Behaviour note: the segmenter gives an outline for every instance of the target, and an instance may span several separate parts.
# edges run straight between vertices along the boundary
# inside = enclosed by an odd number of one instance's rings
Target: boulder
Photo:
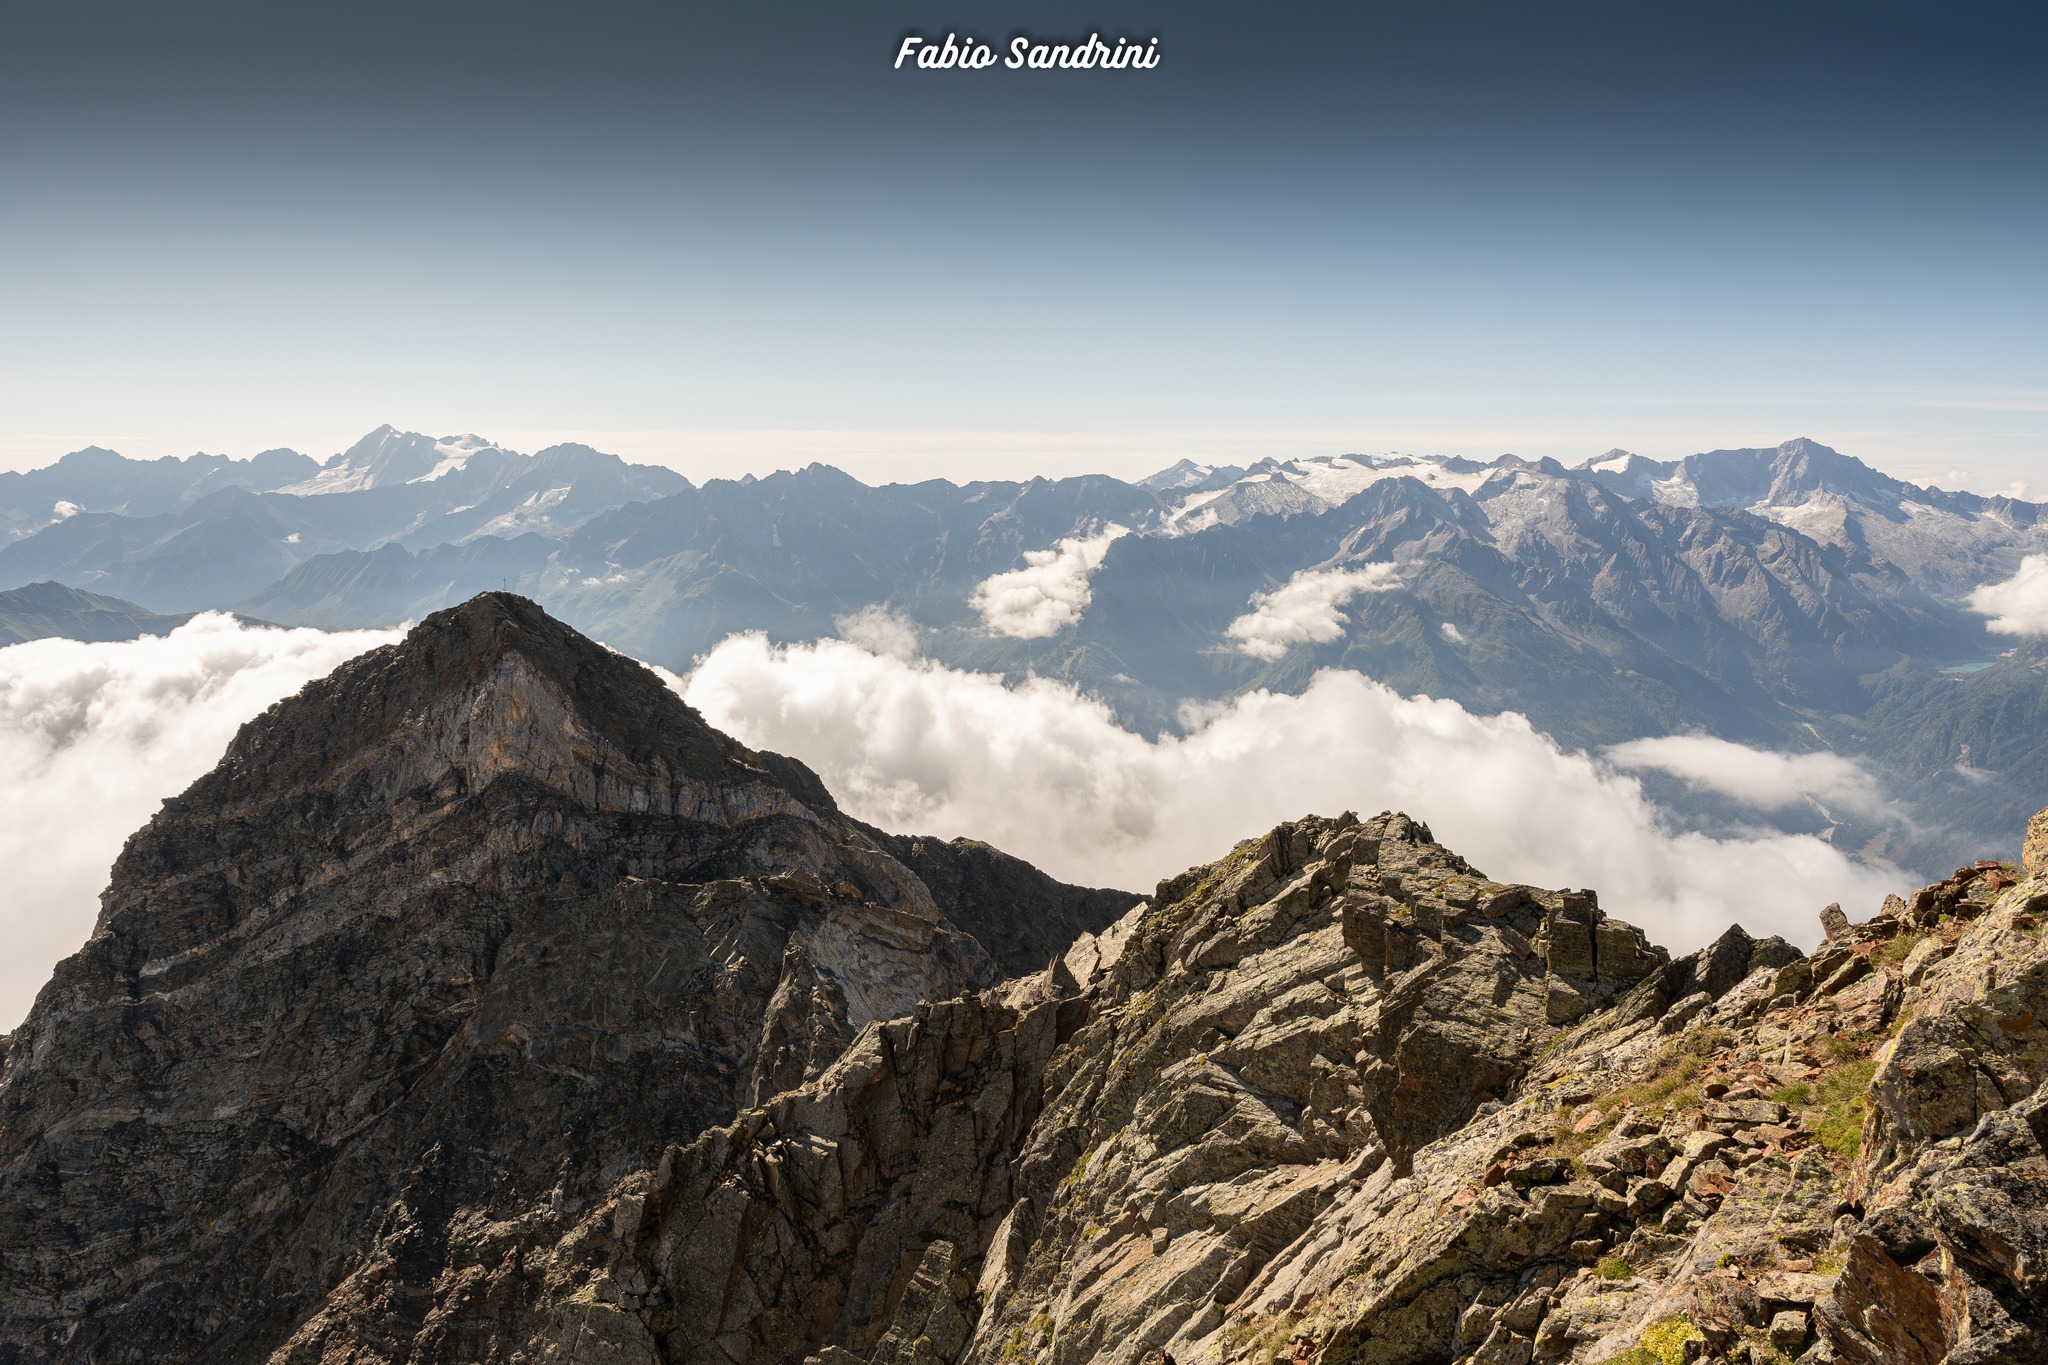
[[[1852,932],[1852,926],[1846,914],[1839,903],[1831,903],[1820,912],[1820,919],[1826,938],[1833,943],[1849,938]]]
[[[1774,1348],[1788,1356],[1797,1354],[1804,1346],[1808,1336],[1808,1314],[1802,1311],[1787,1310],[1772,1314],[1767,1331],[1767,1339]]]
[[[2025,871],[2035,876],[2048,875],[2048,807],[2032,816],[2027,829],[2021,859]]]

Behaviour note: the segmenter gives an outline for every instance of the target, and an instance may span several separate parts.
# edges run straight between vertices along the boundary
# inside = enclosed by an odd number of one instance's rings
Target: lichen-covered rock
[[[2035,876],[2048,875],[2048,809],[2043,809],[2032,817],[2027,828],[2022,854],[2022,864],[2026,872]]]
[[[1922,953],[1898,914],[1851,926],[1815,974],[1788,947],[1734,930],[1702,952],[1668,963],[1598,914],[1590,896],[1492,884],[1403,816],[1291,823],[1182,878],[1032,988],[1076,1022],[1071,1036],[1007,1074],[1035,1117],[975,1151],[952,1208],[937,1212],[924,1195],[880,1195],[829,1220],[803,1181],[719,1186],[777,1232],[752,1238],[745,1259],[662,1271],[673,1295],[742,1282],[749,1293],[691,1300],[724,1337],[641,1312],[661,1360],[1018,1362],[1367,1362],[1757,1359],[1812,1350],[1816,1359],[2014,1361],[2040,1358],[2042,1099],[2009,1100],[2037,1058],[2025,1014],[2043,951],[2024,927],[2035,884],[1945,887],[1938,900],[1981,906],[1974,921],[1947,923],[1943,951]],[[808,1247],[853,1249],[786,1268],[840,1316],[803,1322],[757,1308],[754,1285],[781,1283],[760,1258]],[[1975,1074],[1999,1078],[1966,1115],[1912,1127],[1911,1114],[1946,1113],[1940,1057],[1965,1025]],[[743,1157],[721,1146],[720,1171],[841,1139],[775,1119]],[[656,1219],[659,1246],[684,1245],[701,1217],[687,1199]],[[612,1292],[563,1281],[562,1318]],[[805,1103],[836,1114],[835,1073],[805,1087]],[[921,1116],[946,1086],[928,1084],[902,1107]],[[838,1284],[878,1285],[850,1312]],[[952,1103],[982,1084],[969,1069]],[[1603,980],[1602,956],[1631,964]],[[1578,1002],[1559,1019],[1560,984]]]

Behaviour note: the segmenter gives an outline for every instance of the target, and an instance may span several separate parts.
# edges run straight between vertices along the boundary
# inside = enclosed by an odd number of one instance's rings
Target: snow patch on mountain
[[[1175,483],[1168,479],[1180,466],[1140,482],[1168,494],[1182,486],[1193,490],[1171,505],[1161,528],[1166,534],[1187,535],[1221,524],[1234,524],[1259,515],[1289,516],[1320,513],[1342,505],[1378,483],[1407,476],[1436,489],[1475,492],[1498,472],[1499,464],[1485,465],[1457,458],[1390,453],[1378,455],[1311,456],[1284,461],[1264,460],[1249,467],[1240,477],[1220,487]]]
[[[572,491],[571,486],[558,486],[531,494],[514,509],[490,520],[462,539],[466,542],[481,536],[511,537],[531,531],[544,534],[556,528],[551,512],[568,499]]]
[[[293,496],[307,497],[360,491],[403,483],[430,483],[462,471],[477,454],[501,449],[474,433],[433,439],[420,433],[400,432],[387,424],[368,434],[348,450],[329,459],[313,477],[275,490]]]
[[[481,450],[496,448],[491,443],[472,433],[460,436],[445,438],[435,443],[434,449],[439,458],[434,467],[427,473],[408,480],[409,484],[431,482],[464,468],[472,456]]]
[[[1192,492],[1221,489],[1246,473],[1243,467],[1232,465],[1210,465],[1183,458],[1172,466],[1137,481],[1137,485],[1159,493]]]

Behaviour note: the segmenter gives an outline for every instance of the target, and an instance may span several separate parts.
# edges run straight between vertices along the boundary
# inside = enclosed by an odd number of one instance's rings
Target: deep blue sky
[[[567,435],[703,475],[827,457],[867,477],[1150,469],[1173,458],[1389,449],[1583,458],[1615,444],[1663,456],[1808,434],[1913,477],[2048,495],[2048,25],[2037,6],[1820,4],[800,4],[98,3],[0,4],[1,465],[27,466],[91,441],[139,454],[293,446],[324,456],[382,420],[429,431],[475,430],[528,448]],[[898,38],[907,31],[1160,36],[1162,66],[1143,73],[891,71]]]

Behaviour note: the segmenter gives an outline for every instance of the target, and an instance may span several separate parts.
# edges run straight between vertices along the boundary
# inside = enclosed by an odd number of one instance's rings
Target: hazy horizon
[[[139,457],[289,446],[324,456],[379,423],[537,444],[567,437],[702,476],[827,460],[869,478],[978,477],[1381,449],[1580,458],[1616,445],[1660,458],[1807,434],[1906,478],[1993,492],[2036,474],[2048,437],[2048,262],[2039,250],[2048,105],[2037,93],[2048,19],[2026,6],[1729,5],[1699,12],[1612,4],[1244,7],[1203,3],[865,8],[794,2],[703,13],[644,3],[287,7],[214,1],[175,8],[109,2],[8,15],[0,48],[0,165],[14,194],[0,239],[17,268],[0,355],[0,467],[24,468],[93,442]],[[897,72],[889,61],[904,31],[1153,33],[1165,59],[1147,73]]]
[[[436,437],[479,436],[501,448],[528,455],[558,444],[582,444],[638,465],[655,465],[682,473],[694,483],[799,470],[815,462],[833,467],[873,486],[943,477],[957,483],[1100,474],[1133,483],[1189,458],[1199,463],[1248,465],[1259,461],[1397,455],[1490,461],[1511,456],[1531,460],[1550,457],[1569,467],[1618,449],[1663,462],[1718,450],[1775,448],[1798,439],[1815,440],[1890,476],[1929,487],[2038,501],[2048,498],[2048,480],[2016,478],[2000,486],[1953,469],[1928,477],[1808,434],[1743,444],[1722,443],[1664,450],[1577,444],[1506,450],[1487,447],[1263,441],[1248,433],[1241,441],[1211,432],[1183,443],[1119,447],[1111,437],[1071,432],[1065,442],[989,441],[973,449],[973,462],[964,464],[950,432],[905,447],[862,433],[822,433],[839,439],[806,440],[812,433],[757,433],[725,443],[669,439],[672,433],[618,432],[493,432],[472,427],[427,431],[382,423],[404,433]],[[152,449],[146,454],[104,441],[87,442],[44,458],[0,463],[0,470],[28,471],[47,467],[68,454],[94,446],[131,459],[219,456],[244,462],[267,450],[288,449],[326,463],[380,428],[375,427],[329,451],[288,443],[249,450]]]

